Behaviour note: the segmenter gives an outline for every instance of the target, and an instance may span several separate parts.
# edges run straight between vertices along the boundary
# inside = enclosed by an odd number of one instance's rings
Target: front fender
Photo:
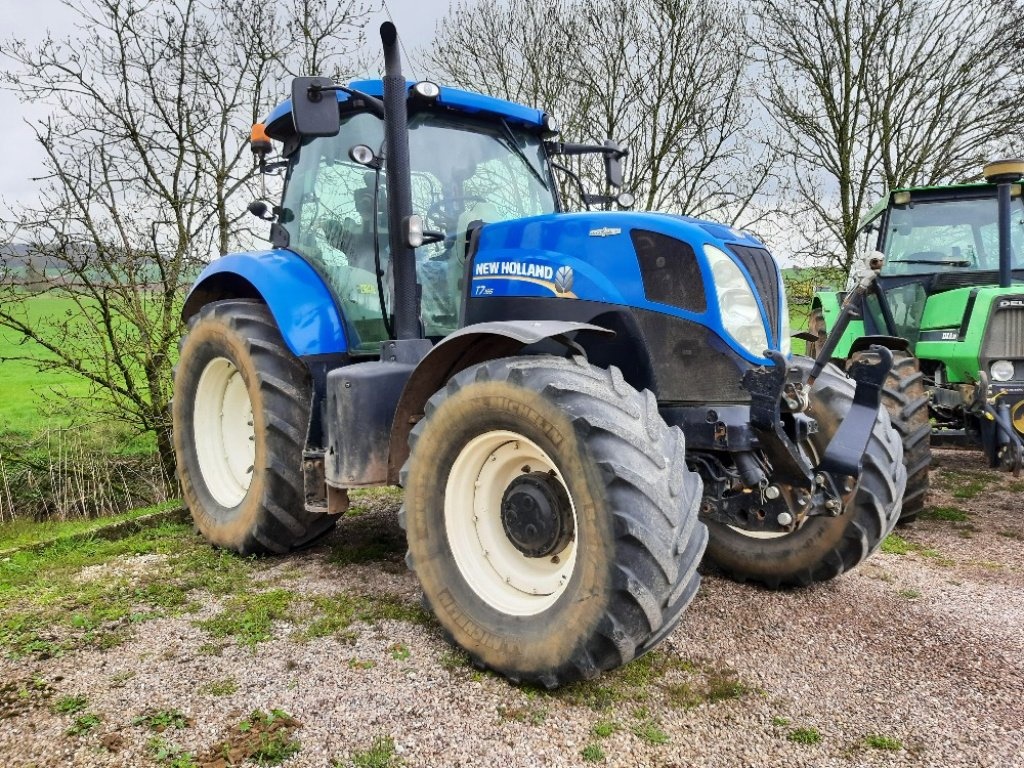
[[[227,255],[211,263],[201,274],[186,299],[181,316],[186,321],[203,306],[213,301],[232,298],[258,298],[266,303],[289,349],[298,357],[347,352],[348,345],[341,313],[330,290],[318,272],[296,253],[284,248]]]
[[[465,368],[490,360],[515,355],[524,347],[549,339],[564,337],[568,334],[583,331],[614,335],[613,331],[593,324],[567,321],[539,320],[535,321],[500,321],[479,323],[467,326],[451,334],[434,347],[419,363],[404,388],[396,410],[391,430],[388,468],[389,482],[398,482],[400,469],[408,457],[408,435],[417,416],[423,413],[427,400],[454,375]]]
[[[825,329],[826,333],[833,327],[838,317],[841,308],[838,293],[833,291],[823,291],[815,294],[812,303],[812,309],[820,309],[825,323]]]

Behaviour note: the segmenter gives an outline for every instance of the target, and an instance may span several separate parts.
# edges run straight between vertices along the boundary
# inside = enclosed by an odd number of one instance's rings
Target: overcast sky
[[[46,117],[47,107],[22,104],[14,94],[0,89],[0,139],[5,165],[0,175],[0,219],[7,218],[12,204],[34,197],[36,185],[31,179],[41,173],[43,156],[26,121]],[[41,41],[49,30],[57,38],[74,33],[77,16],[59,0],[0,0],[0,45],[11,37],[32,42]],[[431,42],[437,19],[447,10],[448,3],[418,0],[387,0],[387,6],[397,26],[406,50],[411,55],[415,49]],[[380,44],[376,29],[388,16],[383,11],[372,18],[368,26],[369,45]],[[8,64],[0,57],[0,68]]]

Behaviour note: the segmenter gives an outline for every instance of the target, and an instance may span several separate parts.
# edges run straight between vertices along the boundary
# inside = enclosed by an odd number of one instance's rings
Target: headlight
[[[1015,367],[1012,361],[1006,360],[997,360],[991,364],[990,369],[991,376],[993,380],[1003,382],[1011,380],[1014,377]]]
[[[781,311],[781,326],[779,344],[782,354],[786,356],[790,355],[792,346],[791,341],[791,329],[788,304],[788,300],[784,280],[780,274],[779,280],[780,284]]]
[[[704,244],[704,253],[711,267],[724,328],[742,347],[755,356],[762,357],[768,346],[768,340],[761,313],[752,289],[739,268],[727,254],[712,245]]]

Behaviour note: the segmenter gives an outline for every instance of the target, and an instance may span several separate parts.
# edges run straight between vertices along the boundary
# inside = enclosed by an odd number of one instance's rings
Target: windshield
[[[540,137],[503,122],[422,112],[409,117],[413,212],[423,216],[426,229],[446,233],[445,241],[416,249],[418,283],[422,286],[421,318],[426,336],[443,336],[456,329],[462,296],[468,230],[474,222],[495,222],[554,212],[555,200]],[[376,172],[351,161],[348,150],[361,143],[383,155],[383,122],[366,112],[342,117],[342,128],[336,136],[310,140],[292,155],[281,220],[289,235],[290,247],[314,264],[328,280],[341,302],[353,351],[378,352],[378,342],[389,337],[384,318],[390,313],[392,285],[386,211],[387,178],[382,170],[378,189]],[[373,220],[375,189],[377,194],[379,281],[374,249]],[[379,287],[383,289],[385,307],[382,312]]]
[[[886,256],[882,274],[896,276],[979,270],[999,270],[999,256],[997,199],[994,194],[989,198],[917,202],[902,206],[894,206],[890,211],[883,250]],[[1024,269],[1024,210],[1021,199],[1012,200],[1011,239],[1013,269]]]

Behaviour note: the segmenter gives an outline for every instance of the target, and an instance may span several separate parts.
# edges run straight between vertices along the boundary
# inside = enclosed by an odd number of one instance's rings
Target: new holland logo
[[[622,232],[621,228],[603,227],[601,228],[593,229],[588,232],[591,237],[605,237],[617,235]]]
[[[561,266],[555,273],[554,283],[556,292],[562,294],[568,293],[572,290],[574,279],[574,274],[572,268],[568,266]]]

